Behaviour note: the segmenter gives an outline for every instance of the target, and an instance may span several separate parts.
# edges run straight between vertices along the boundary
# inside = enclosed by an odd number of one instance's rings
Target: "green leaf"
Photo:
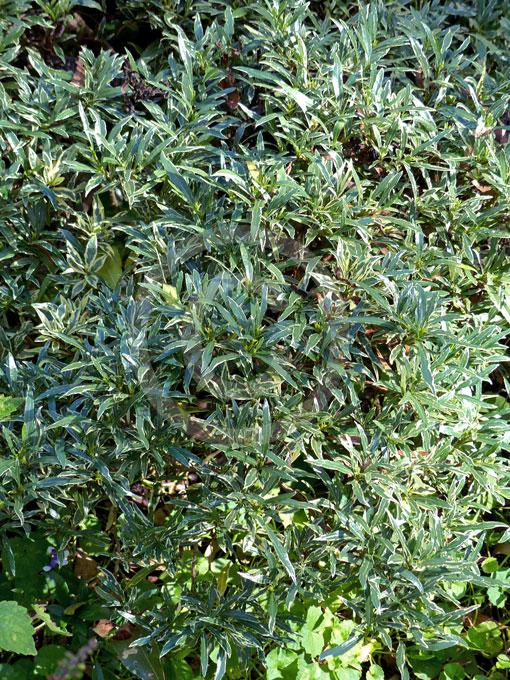
[[[167,660],[168,672],[165,668],[165,680],[193,680],[196,676],[185,658],[172,658]]]
[[[498,624],[494,621],[485,621],[480,624],[469,629],[466,635],[466,639],[471,649],[478,651],[489,656],[493,656],[499,653],[503,647],[503,642]]]
[[[252,240],[256,240],[258,236],[259,229],[261,220],[261,211],[262,203],[258,198],[254,203],[252,212],[250,233]]]
[[[259,354],[258,358],[270,366],[289,384],[293,387],[297,388],[297,385],[290,374],[282,367],[278,360],[271,357],[265,355]]]
[[[439,680],[462,680],[466,675],[463,666],[458,663],[454,662],[455,663],[449,663],[445,665],[439,677]]]
[[[501,669],[510,669],[510,657],[505,654],[501,654],[497,656],[496,664],[496,668]]]
[[[2,553],[2,560],[4,560],[4,571],[7,571],[7,566],[12,576],[16,576],[16,563],[13,551],[10,542],[5,534],[2,539],[3,548]]]
[[[27,655],[36,655],[36,650],[33,637],[35,632],[26,608],[21,606],[16,601],[0,601],[0,649],[9,652]]]
[[[42,622],[44,622],[48,630],[53,633],[65,636],[72,636],[72,633],[60,627],[52,621],[50,614],[40,605],[36,604],[32,607],[35,614]]]
[[[384,671],[382,667],[377,664],[372,663],[369,668],[367,672],[366,680],[384,680]]]
[[[309,97],[295,88],[292,87],[281,81],[279,90],[283,91],[288,96],[294,101],[295,101],[302,110],[305,114],[308,108],[313,105],[313,100]]]
[[[152,649],[147,646],[136,646],[130,647],[130,644],[136,639],[136,635],[127,640],[108,640],[108,646],[118,657],[124,666],[141,680],[166,680],[158,648],[155,644]]]
[[[214,680],[221,680],[224,676],[226,669],[227,656],[225,650],[220,649],[217,660],[217,665],[214,677]]]
[[[45,582],[45,578],[42,573],[42,568],[48,564],[50,560],[47,550],[49,545],[41,531],[33,532],[30,538],[15,536],[9,540],[9,546],[4,544],[2,552],[2,561],[4,565],[15,563],[16,572],[15,577],[15,586],[20,595],[20,600],[24,605],[29,606],[40,598]]]
[[[179,195],[184,199],[189,206],[193,205],[194,201],[194,197],[190,187],[187,181],[183,175],[163,153],[161,159],[163,165],[167,173],[168,178],[170,182]]]
[[[494,580],[501,584],[501,586],[510,586],[510,568],[500,568],[495,572],[493,576]]]
[[[116,246],[111,246],[110,249],[102,266],[98,269],[97,274],[103,278],[110,288],[115,289],[123,274],[122,263],[122,259],[119,250]]]
[[[4,421],[9,419],[11,415],[17,411],[24,403],[25,400],[23,398],[19,398],[8,396],[9,395],[0,394],[0,421]]]
[[[402,676],[402,680],[408,680],[409,676],[409,672],[407,667],[406,658],[406,650],[405,646],[403,642],[399,642],[397,649],[396,658],[397,666]]]
[[[360,680],[362,672],[358,669],[346,667],[342,667],[335,671],[336,678],[339,680]]]
[[[334,93],[336,98],[339,99],[341,98],[343,91],[343,72],[342,63],[338,55],[339,54],[335,54],[334,59],[332,75],[332,81]]]
[[[200,652],[200,660],[202,675],[205,677],[207,673],[209,658],[207,648],[207,639],[204,633],[201,635]]]
[[[0,459],[0,477],[12,468],[14,467],[16,463],[15,460],[4,459]]]
[[[89,240],[86,246],[84,255],[85,265],[89,271],[92,271],[92,266],[97,256],[97,251],[98,247],[97,236],[94,234]]]
[[[321,667],[318,663],[309,663],[302,666],[296,680],[330,680],[331,676],[329,672]]]
[[[287,553],[279,539],[268,524],[262,524],[266,531],[270,541],[274,548],[278,558],[288,573],[293,582],[296,583],[296,576],[294,568]]]
[[[324,626],[324,619],[322,611],[320,607],[312,606],[308,608],[306,622],[301,631],[301,644],[304,650],[313,657],[317,656],[322,652],[324,645],[324,632],[321,628],[321,620]]]
[[[485,559],[482,563],[481,567],[485,573],[492,573],[499,570],[499,563],[496,557],[490,557]]]
[[[356,646],[363,638],[363,634],[355,634],[343,643],[337,646],[326,650],[321,653],[319,660],[322,660],[330,656],[336,657],[345,654],[350,650]]]
[[[430,363],[426,352],[422,344],[418,344],[418,352],[420,359],[421,366],[423,379],[433,392],[435,393],[435,387],[433,378],[430,367]]]
[[[279,647],[270,651],[266,656],[267,674],[267,680],[295,680],[298,678],[300,669],[305,666],[303,654],[300,654],[293,650],[285,649]]]
[[[487,590],[487,596],[490,602],[495,606],[502,609],[505,605],[507,598],[506,593],[499,588],[495,587],[489,587]]]
[[[34,664],[33,660],[24,658],[25,659],[20,659],[11,665],[0,663],[0,677],[4,680],[33,680],[34,676]]]
[[[59,661],[65,657],[67,649],[61,645],[47,644],[42,647],[38,650],[37,655],[34,660],[34,671],[40,675],[45,677],[53,673],[57,670]]]

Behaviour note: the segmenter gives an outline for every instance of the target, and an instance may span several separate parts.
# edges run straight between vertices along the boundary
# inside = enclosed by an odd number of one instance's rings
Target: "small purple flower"
[[[54,547],[49,547],[47,551],[51,556],[50,564],[43,567],[43,571],[47,572],[49,571],[59,564],[57,555],[57,551]],[[64,559],[62,563],[62,566],[67,564],[68,562],[69,551],[65,550],[64,553]]]

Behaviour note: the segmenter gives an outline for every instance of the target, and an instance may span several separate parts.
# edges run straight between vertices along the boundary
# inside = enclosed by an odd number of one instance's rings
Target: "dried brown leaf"
[[[74,572],[77,577],[89,581],[96,577],[98,572],[98,566],[96,561],[85,553],[82,549],[78,549],[74,564]]]
[[[78,58],[72,80],[71,82],[78,87],[83,88],[85,85],[85,69],[83,61],[79,58]]]
[[[99,637],[104,638],[108,637],[110,633],[114,628],[114,625],[107,619],[101,619],[92,629]]]
[[[492,190],[492,187],[486,185],[482,185],[475,179],[470,183],[477,189],[482,193],[486,193]]]

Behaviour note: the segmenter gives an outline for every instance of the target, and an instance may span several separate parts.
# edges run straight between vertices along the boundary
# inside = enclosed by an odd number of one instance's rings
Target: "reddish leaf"
[[[492,190],[492,187],[484,185],[482,185],[475,179],[476,180],[472,180],[472,185],[482,193],[486,193]]]
[[[126,624],[119,627],[115,634],[112,637],[112,639],[117,640],[126,640],[132,637],[132,632],[133,628],[130,624]]]
[[[225,103],[231,110],[235,110],[239,104],[240,96],[237,89],[229,93],[226,97]],[[226,77],[221,80],[219,84],[222,89],[227,89],[235,87],[236,81],[235,76],[231,70],[229,69]]]
[[[238,105],[240,100],[240,96],[238,91],[237,89],[232,92],[228,94],[226,101],[227,106],[232,110],[236,109]]]
[[[114,625],[109,620],[105,619],[101,619],[92,629],[99,637],[104,638],[109,636],[110,632],[114,629]]]
[[[72,80],[73,84],[79,87],[85,87],[85,69],[83,61],[79,58],[78,58]]]

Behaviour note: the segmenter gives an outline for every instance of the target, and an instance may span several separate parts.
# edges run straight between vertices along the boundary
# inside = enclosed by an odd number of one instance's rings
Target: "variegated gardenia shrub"
[[[2,274],[0,289],[0,517],[3,541],[0,582],[0,672],[2,678],[266,678],[275,679],[506,678],[508,557],[509,407],[508,399],[510,147],[507,143],[510,10],[505,2],[393,0],[370,2],[280,0],[13,2],[0,4],[0,226]]]

